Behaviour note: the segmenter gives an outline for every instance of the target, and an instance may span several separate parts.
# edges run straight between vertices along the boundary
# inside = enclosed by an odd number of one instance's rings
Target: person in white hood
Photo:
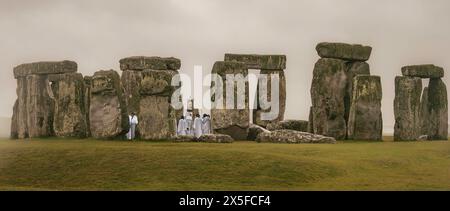
[[[202,119],[201,119],[199,114],[197,114],[194,120],[193,128],[194,134],[195,137],[199,138],[202,134]]]
[[[187,126],[186,121],[184,116],[181,116],[181,117],[178,123],[177,130],[177,135],[187,135],[186,129],[187,131]]]
[[[138,124],[139,123],[138,118],[134,112],[133,111],[129,117],[130,129],[128,135],[128,139],[131,140],[135,139],[136,129],[136,127]]]

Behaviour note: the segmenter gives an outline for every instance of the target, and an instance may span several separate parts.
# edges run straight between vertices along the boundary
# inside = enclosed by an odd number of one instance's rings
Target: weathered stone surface
[[[448,106],[447,91],[446,86],[442,80],[443,79],[437,78],[439,79],[430,79],[428,93],[428,101],[429,123],[429,131],[428,135],[430,140],[448,140]]]
[[[249,128],[247,140],[251,140],[252,141],[256,140],[257,136],[261,133],[266,132],[270,132],[270,131],[260,126],[255,124],[251,124]]]
[[[27,121],[28,117],[27,108],[27,89],[28,91],[27,81],[26,77],[21,77],[17,79],[17,88],[16,90],[18,98],[17,99],[17,108],[14,112],[14,116],[16,116],[17,120],[16,119],[17,125],[16,123],[17,131],[17,138],[22,139],[27,138],[29,137],[28,130],[28,125]]]
[[[281,70],[286,69],[286,56],[284,55],[266,55],[246,54],[225,54],[225,61],[244,62],[247,66],[248,69],[256,69],[277,70]]]
[[[403,76],[415,77],[424,78],[440,78],[444,77],[444,69],[441,67],[436,66],[431,64],[427,64],[425,65],[415,65],[402,67],[402,72]]]
[[[171,82],[173,77],[179,73],[177,71],[169,70],[144,70],[142,73],[142,79],[140,89],[140,94],[143,95],[149,95],[168,96],[170,97],[175,89],[176,88],[171,86]]]
[[[13,109],[13,115],[11,119],[11,123],[10,138],[13,139],[18,139],[18,106],[18,100],[16,100]]]
[[[308,132],[308,121],[300,120],[285,120],[280,122],[272,123],[267,125],[267,129],[270,131],[281,130],[285,129],[288,130],[293,130],[303,132]]]
[[[97,71],[92,78],[90,106],[90,118],[89,116],[91,133],[94,138],[101,138],[105,139],[114,138],[126,134],[128,131],[129,126],[127,110],[125,104],[123,93],[123,89],[120,83],[120,77],[118,73],[112,69],[108,71]]]
[[[334,138],[330,137],[303,132],[291,130],[276,130],[278,131],[266,132],[262,133],[258,135],[257,140],[259,142],[282,143],[298,144],[299,143],[328,143],[332,144],[337,142]]]
[[[325,58],[330,58],[347,60],[352,61],[367,61],[370,57],[372,49],[370,46],[354,45],[342,43],[334,43],[322,42],[324,43],[319,43],[316,47],[316,49],[320,57]]]
[[[420,123],[420,100],[422,89],[422,82],[420,78],[405,77],[399,76],[395,78],[395,90],[394,109],[395,119],[394,136],[394,140],[399,141],[409,141],[416,140],[420,135],[421,128]]]
[[[314,128],[313,124],[314,126],[313,119],[313,107],[311,106],[309,111],[308,126],[308,131],[306,132],[311,133],[315,134],[314,133]]]
[[[52,93],[49,80],[46,75],[28,75],[26,78],[27,87],[26,96],[26,107],[27,119],[28,137],[32,138],[41,137],[49,137],[54,135],[53,127],[54,103],[51,94]]]
[[[219,105],[220,101],[216,97],[214,92],[216,91],[212,91],[212,101],[213,105],[218,105],[211,109],[211,113],[212,127],[213,131],[217,133],[230,135],[232,137],[237,140],[243,140],[247,138],[249,123],[249,101],[248,97],[249,91],[248,80],[245,84],[245,105],[243,105],[244,109],[237,109],[237,87],[238,83],[235,82],[234,97],[235,102],[233,108],[226,108],[226,90],[225,86],[226,82],[226,75],[229,74],[234,74],[232,75],[240,74],[244,77],[248,76],[248,71],[247,67],[244,63],[236,62],[216,62],[211,73],[220,75],[222,77],[223,89],[223,95],[222,106],[220,109]]]
[[[284,116],[286,107],[286,78],[284,72],[281,70],[266,70],[264,69],[260,71],[260,78],[262,74],[267,76],[267,86],[262,86],[262,87],[258,84],[257,92],[257,96],[259,96],[260,88],[267,94],[266,98],[267,102],[272,102],[271,96],[272,92],[272,87],[271,85],[272,81],[271,76],[274,74],[278,75],[279,79],[279,94],[278,103],[279,109],[278,115],[275,119],[271,120],[262,120],[261,113],[267,113],[271,111],[271,109],[261,109],[258,100],[257,109],[253,111],[253,122],[258,125],[264,126],[264,127],[271,123],[278,122],[284,120]]]
[[[381,80],[379,76],[360,75],[355,77],[354,80],[353,97],[350,112],[348,126],[348,139],[359,140],[382,140],[382,132],[383,126],[381,109],[382,91]]]
[[[138,71],[147,69],[158,70],[176,70],[180,69],[181,65],[181,61],[179,59],[171,57],[170,58],[152,57],[138,56],[134,56],[136,57],[131,57],[125,58],[120,60],[120,69],[124,71],[129,70],[134,70]]]
[[[77,71],[77,63],[76,63],[72,61],[59,61],[57,62],[39,62],[23,64],[19,65],[14,68],[14,74],[15,78],[23,77],[34,74],[35,75],[61,74],[62,73],[72,73]]]
[[[231,143],[234,141],[232,137],[228,135],[222,134],[205,134],[201,136],[197,139],[198,142],[215,143]]]
[[[142,96],[140,103],[140,111],[138,115],[140,121],[139,122],[138,127],[139,133],[142,139],[149,140],[162,140],[167,139],[176,135],[175,125],[172,123],[175,117],[176,116],[171,117],[170,108],[169,97],[157,96]]]
[[[174,137],[171,139],[175,142],[196,142],[197,140],[197,138],[195,136],[191,135],[178,135]]]
[[[342,140],[346,138],[346,130],[347,130],[345,118],[345,107],[344,98],[346,94],[347,79],[346,66],[346,62],[342,60],[336,59],[322,58],[324,59],[319,59],[314,68],[312,85],[311,89],[311,93],[313,109],[313,129],[314,133],[332,137]]]
[[[92,81],[92,77],[90,76],[84,76],[85,89],[84,94],[84,100],[85,106],[86,112],[85,110],[86,122],[86,135],[87,137],[91,137],[90,126],[90,118],[89,120],[90,112],[90,105],[91,93],[90,93]]]
[[[53,128],[57,137],[86,137],[87,126],[86,119],[86,109],[84,92],[85,88],[83,76],[79,73],[66,73],[68,74],[49,75],[49,79],[52,83],[53,96],[55,101],[55,110],[53,124]]]
[[[428,106],[428,87],[425,87],[422,93],[420,108],[420,124],[421,130],[420,134],[422,135],[426,135],[428,138],[427,134],[429,134],[430,122],[429,123],[430,116]]]
[[[344,98],[345,106],[345,119],[348,124],[350,110],[351,106],[351,102],[353,93],[353,81],[356,76],[361,75],[370,75],[370,67],[368,63],[364,62],[348,62],[347,65],[347,81],[346,94]]]
[[[124,87],[124,91],[125,101],[128,112],[132,112],[139,113],[139,109],[140,105],[139,105],[141,98],[140,92],[141,86],[142,76],[142,72],[140,71],[124,71],[121,76],[122,86]]]

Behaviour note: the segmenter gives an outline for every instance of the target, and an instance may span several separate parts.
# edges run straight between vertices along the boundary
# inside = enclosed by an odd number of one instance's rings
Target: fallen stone
[[[270,124],[266,126],[269,131],[282,130],[284,129],[289,130],[293,130],[303,132],[308,132],[308,121],[300,120],[286,120]]]
[[[429,126],[429,131],[428,135],[430,140],[448,140],[448,106],[447,91],[446,86],[443,81],[439,78],[432,78],[429,83],[428,90],[428,96]]]
[[[347,79],[346,66],[346,62],[342,60],[336,59],[322,58],[315,64],[312,83],[311,92],[313,112],[313,131],[317,134],[333,137],[337,139],[342,140],[346,138],[347,130],[345,116],[345,105],[344,100],[346,93]]]
[[[242,140],[246,139],[248,135],[249,119],[249,103],[248,95],[249,93],[248,80],[245,84],[245,105],[242,105],[244,109],[238,109],[236,104],[231,108],[227,108],[226,103],[226,90],[225,86],[226,82],[226,75],[229,74],[234,74],[232,75],[241,74],[245,78],[248,74],[247,66],[243,63],[237,62],[215,62],[212,72],[213,74],[217,74],[222,77],[223,89],[223,98],[222,102],[218,99],[216,99],[215,88],[213,85],[211,93],[212,95],[212,105],[216,105],[211,110],[211,116],[212,128],[215,133],[230,135],[233,138],[237,140]],[[235,102],[236,98],[238,89],[236,88],[234,90]],[[220,108],[219,102],[222,103]],[[238,83],[233,83],[237,86]]]
[[[246,54],[225,54],[225,59],[223,60],[227,61],[242,62],[246,64],[248,69],[256,69],[277,70],[281,70],[286,69],[286,56],[284,55],[266,55]]]
[[[53,74],[72,73],[77,71],[77,63],[72,61],[60,61],[56,62],[39,62],[23,64],[20,65],[15,67],[13,71],[14,71],[14,77],[17,78],[21,77],[25,77],[29,75],[44,75]]]
[[[76,137],[81,138],[86,137],[87,126],[86,119],[85,95],[84,97],[85,86],[83,76],[79,73],[66,73],[68,74],[49,75],[49,79],[52,83],[53,96],[55,101],[55,110],[53,124],[53,128],[57,137]]]
[[[129,127],[129,123],[127,111],[123,94],[123,89],[120,82],[120,77],[118,73],[113,70],[96,72],[92,78],[90,106],[89,116],[91,133],[94,138],[105,139],[117,138],[117,137],[125,135],[128,131]]]
[[[383,127],[381,107],[382,91],[381,80],[379,76],[360,75],[355,77],[354,80],[353,96],[348,123],[348,139],[355,140],[382,140],[382,133]]]
[[[179,59],[171,57],[170,58],[152,57],[138,56],[134,56],[136,57],[132,57],[124,58],[119,61],[120,63],[120,68],[122,71],[131,70],[139,71],[147,69],[156,70],[176,70],[180,69],[181,65],[181,61]]]
[[[197,138],[195,136],[191,135],[178,135],[173,138],[172,138],[174,142],[181,142],[179,143],[186,142],[196,142],[197,140]]]
[[[394,137],[394,141],[412,141],[417,139],[420,135],[421,128],[420,121],[420,104],[422,89],[422,82],[420,78],[416,78],[400,76],[395,77],[395,88],[394,111],[395,118]]]
[[[341,59],[351,61],[367,61],[370,57],[372,49],[370,46],[354,45],[342,43],[332,43],[322,42],[324,43],[319,43],[316,47],[316,49],[320,57],[324,58],[328,58]]]
[[[247,140],[255,141],[259,134],[265,132],[270,132],[270,131],[260,126],[255,124],[251,124],[249,128]]]
[[[441,67],[436,66],[431,64],[426,64],[428,65],[415,65],[402,67],[402,72],[403,76],[415,77],[424,78],[440,78],[444,77],[444,69]]]
[[[197,139],[198,142],[213,143],[231,143],[234,141],[232,137],[228,135],[222,134],[205,134],[201,136]]]
[[[262,133],[258,135],[257,140],[257,141],[262,143],[266,142],[273,143],[287,143],[291,144],[306,143],[328,143],[333,144],[337,142],[334,138],[330,137],[303,132],[291,130],[276,130],[278,131],[266,132]]]

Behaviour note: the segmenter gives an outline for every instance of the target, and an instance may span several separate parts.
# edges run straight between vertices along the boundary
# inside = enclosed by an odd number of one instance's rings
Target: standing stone
[[[28,91],[26,77],[19,77],[21,78],[17,78],[17,90],[16,90],[18,98],[17,100],[18,104],[16,111],[14,113],[17,117],[17,121],[16,119],[17,125],[16,124],[18,136],[16,136],[20,139],[28,138],[29,137],[27,120],[28,116],[27,109],[27,89]]]
[[[355,140],[382,140],[382,133],[383,125],[382,120],[381,105],[382,93],[381,80],[379,76],[374,76],[362,75],[360,76],[356,76],[353,81],[353,97],[350,112],[348,126],[348,138]]]
[[[353,92],[353,82],[355,77],[359,75],[370,75],[370,67],[368,63],[364,62],[347,62],[347,79],[346,94],[344,98],[345,106],[345,119],[348,124],[349,119],[349,115],[352,102],[351,103]]]
[[[142,73],[142,79],[140,89],[139,113],[138,114],[140,122],[138,128],[141,138],[148,140],[157,140],[168,139],[176,135],[176,111],[172,107],[170,103],[170,99],[176,87],[171,87],[171,79],[179,72],[171,70],[144,70]]]
[[[84,92],[85,88],[83,76],[79,73],[69,73],[63,74],[49,75],[49,81],[52,81],[53,96],[55,100],[55,111],[53,123],[53,126],[56,136],[61,137],[78,137],[82,138],[86,136],[86,132],[87,128],[86,124],[86,112]]]
[[[93,138],[114,138],[126,134],[129,128],[129,123],[122,87],[120,83],[120,77],[117,72],[113,70],[96,72],[92,78],[90,106],[90,127]]]
[[[123,71],[122,74],[121,78],[122,84],[124,88],[124,92],[125,100],[128,112],[132,112],[139,113],[139,109],[140,105],[139,105],[141,98],[140,94],[140,90],[142,78],[142,72],[138,71],[135,71],[130,70],[126,71]]]
[[[395,88],[394,111],[395,116],[394,139],[396,141],[409,141],[416,140],[420,135],[421,126],[420,125],[420,100],[422,89],[422,82],[420,78],[416,78],[408,77],[397,76],[395,79]]]
[[[50,95],[51,92],[50,83],[46,75],[28,75],[26,78],[27,88],[26,103],[27,121],[28,135],[30,138],[45,137],[54,136],[53,125],[54,101]]]
[[[448,140],[448,106],[447,91],[446,86],[443,81],[439,78],[431,78],[429,83],[428,96],[429,128],[429,134],[427,134],[430,140]]]
[[[349,61],[367,61],[370,57],[372,49],[370,46],[354,45],[342,43],[332,43],[322,42],[324,43],[319,43],[316,47],[316,49],[320,57],[324,58],[328,58],[341,59]]]
[[[267,113],[271,111],[271,109],[261,109],[261,108],[258,101],[258,107],[257,109],[253,111],[253,122],[258,125],[265,127],[269,124],[278,122],[284,120],[284,116],[286,107],[286,78],[283,70],[266,70],[264,69],[259,73],[267,76],[267,84],[266,88],[268,88],[264,91],[267,93],[266,99],[267,97],[268,102],[272,102],[271,95],[271,89],[272,91],[271,82],[271,75],[276,73],[279,77],[279,97],[278,102],[279,110],[277,118],[276,118],[272,120],[262,120],[261,117],[261,113]],[[257,92],[257,96],[259,96],[260,84],[258,84]]]
[[[430,124],[429,119],[430,121],[430,116],[428,106],[428,87],[425,87],[422,94],[421,100],[420,115],[421,135],[426,135],[427,137],[429,133],[430,135]]]
[[[245,63],[237,62],[225,62],[219,61],[214,64],[212,72],[213,74],[217,74],[222,77],[223,87],[223,97],[222,108],[216,107],[211,109],[212,124],[212,128],[215,133],[230,135],[232,137],[236,140],[245,140],[248,134],[249,120],[249,90],[248,81],[245,82],[245,93],[238,93],[241,94],[245,94],[245,102],[244,109],[237,109],[237,82],[234,83],[234,98],[235,102],[233,108],[226,108],[226,100],[227,96],[226,89],[226,75],[229,74],[231,75],[242,74],[243,77],[247,77],[248,73],[248,69]],[[212,101],[213,105],[218,103],[215,95],[212,95]]]
[[[84,93],[85,100],[84,98],[85,105],[85,109],[86,109],[85,113],[86,119],[86,135],[87,137],[91,137],[90,126],[90,118],[89,120],[90,112],[90,105],[91,93],[90,93],[92,82],[92,77],[90,76],[84,76],[85,89]]]
[[[314,117],[313,112],[313,107],[311,106],[309,111],[308,126],[308,133],[314,133],[312,134],[316,133],[314,131],[313,115]]]
[[[346,66],[345,61],[337,59],[322,58],[316,63],[313,74],[313,78],[311,90],[313,109],[313,131],[317,134],[333,137],[342,140],[346,138],[346,130],[347,130],[345,118],[345,107],[344,98],[346,94],[347,79]]]
[[[10,138],[13,139],[18,139],[18,100],[16,100],[13,109],[13,115],[11,119],[11,125]]]

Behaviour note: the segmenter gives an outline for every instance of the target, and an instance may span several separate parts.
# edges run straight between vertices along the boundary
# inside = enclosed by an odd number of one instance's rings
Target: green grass
[[[277,144],[259,144],[251,142],[238,142],[231,144],[181,143],[161,142],[135,142],[80,140],[37,139],[25,141],[0,140],[0,190],[450,190],[450,141],[432,142],[342,142],[332,145],[321,145],[303,144],[299,145]]]

